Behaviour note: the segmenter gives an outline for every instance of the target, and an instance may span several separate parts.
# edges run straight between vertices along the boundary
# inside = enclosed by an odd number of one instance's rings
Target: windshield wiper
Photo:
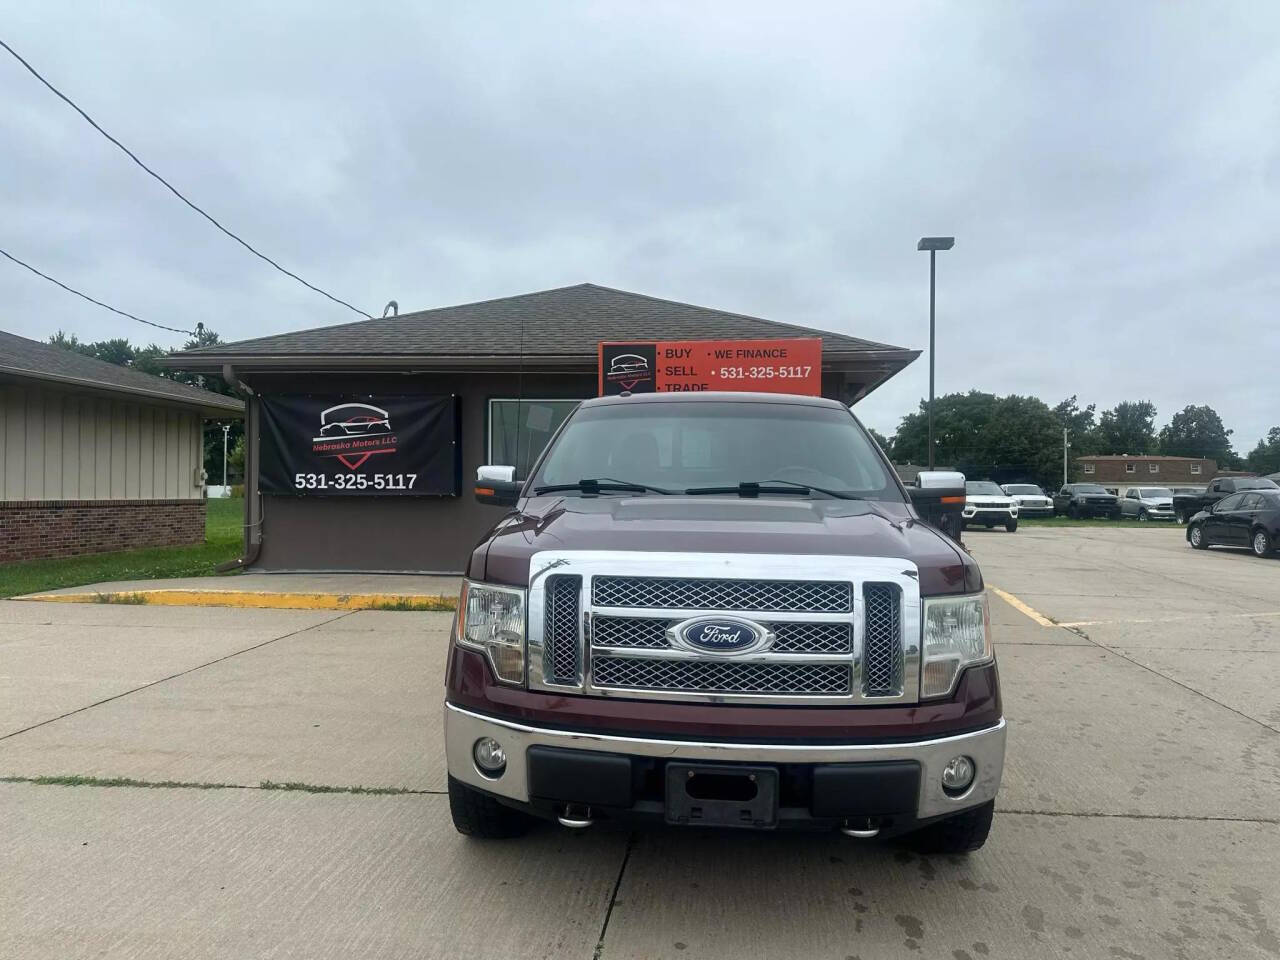
[[[605,492],[652,492],[669,496],[673,491],[650,485],[602,477],[600,478],[584,478],[572,483],[542,485],[534,488],[535,494],[571,491],[575,490],[590,495]]]
[[[865,500],[866,498],[853,494],[782,479],[770,479],[765,481],[755,482],[743,481],[734,486],[719,486],[692,488],[685,490],[686,495],[711,495],[736,493],[742,497],[757,497],[761,494],[784,494],[807,495],[814,491],[837,499],[856,500]]]

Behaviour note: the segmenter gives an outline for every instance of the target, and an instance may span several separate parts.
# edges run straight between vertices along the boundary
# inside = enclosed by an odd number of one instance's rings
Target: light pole
[[[227,484],[227,470],[228,448],[228,437],[230,428],[230,424],[223,424],[222,428],[224,436],[223,461],[223,487],[226,488]]]
[[[928,251],[930,255],[930,282],[929,305],[930,330],[929,339],[929,393],[927,418],[928,422],[928,470],[934,470],[935,456],[933,420],[934,412],[935,378],[935,296],[936,252],[940,250],[950,250],[954,245],[954,237],[923,237],[918,241],[917,251]]]

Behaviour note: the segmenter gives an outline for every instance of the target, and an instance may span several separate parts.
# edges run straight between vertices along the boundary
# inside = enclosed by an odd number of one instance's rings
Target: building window
[[[1191,463],[1190,466],[1190,473],[1194,475],[1199,475],[1201,472],[1201,464],[1197,463]]]
[[[532,466],[554,433],[581,401],[577,399],[490,399],[489,408],[486,463],[515,466],[517,479],[527,477]]]
[[[1149,473],[1154,474],[1159,474],[1159,464],[1154,462],[1149,464]]]
[[[1136,473],[1136,464],[1130,462],[1125,464],[1125,470],[1126,474],[1132,474]]]
[[[1094,464],[1090,463],[1083,464],[1083,470],[1084,474],[1089,475],[1094,474],[1095,470]]]

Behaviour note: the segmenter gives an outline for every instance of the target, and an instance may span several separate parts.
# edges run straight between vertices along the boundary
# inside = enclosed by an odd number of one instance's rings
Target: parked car
[[[1121,518],[1135,518],[1139,520],[1174,520],[1173,505],[1173,493],[1170,489],[1161,487],[1130,487],[1120,501]]]
[[[1187,523],[1198,512],[1210,506],[1228,495],[1249,490],[1268,489],[1280,489],[1275,482],[1263,477],[1215,477],[1202,493],[1189,495],[1174,494],[1173,505],[1176,518],[1179,523]]]
[[[1228,495],[1193,516],[1186,530],[1187,541],[1195,548],[1204,549],[1213,545],[1247,546],[1256,556],[1265,557],[1273,553],[1280,544],[1280,488],[1262,488]]]
[[[1063,515],[1073,518],[1100,517],[1115,519],[1120,517],[1119,498],[1097,483],[1072,483],[1063,486],[1053,499],[1055,515]]]
[[[1006,736],[982,574],[971,555],[922,519],[917,504],[962,498],[963,486],[906,488],[849,409],[832,400],[783,395],[662,393],[587,399],[570,415],[525,480],[515,481],[513,467],[480,467],[475,498],[508,510],[465,558],[465,577],[450,643],[444,700],[444,737],[450,811],[457,831],[476,837],[515,837],[537,816],[577,830],[604,821],[771,830],[803,828],[860,838],[911,833],[924,851],[958,853],[979,848],[987,837],[1001,777]],[[733,456],[705,458],[705,444],[713,441]],[[695,440],[663,452],[662,441],[675,435]]]
[[[1018,522],[1019,510],[1017,503],[992,481],[965,481],[965,504],[961,518],[962,529],[972,525],[983,525],[990,529],[997,525],[1003,525],[1008,532],[1016,531]]]
[[[1037,516],[1052,516],[1054,512],[1052,500],[1039,485],[1014,483],[1002,485],[1001,490],[1012,499],[1017,506],[1020,517]]]

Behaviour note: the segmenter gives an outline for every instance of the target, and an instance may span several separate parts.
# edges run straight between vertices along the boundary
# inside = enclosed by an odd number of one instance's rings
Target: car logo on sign
[[[671,629],[672,638],[678,646],[704,653],[737,654],[758,650],[772,640],[772,633],[761,624],[735,617],[701,617],[682,622]]]

